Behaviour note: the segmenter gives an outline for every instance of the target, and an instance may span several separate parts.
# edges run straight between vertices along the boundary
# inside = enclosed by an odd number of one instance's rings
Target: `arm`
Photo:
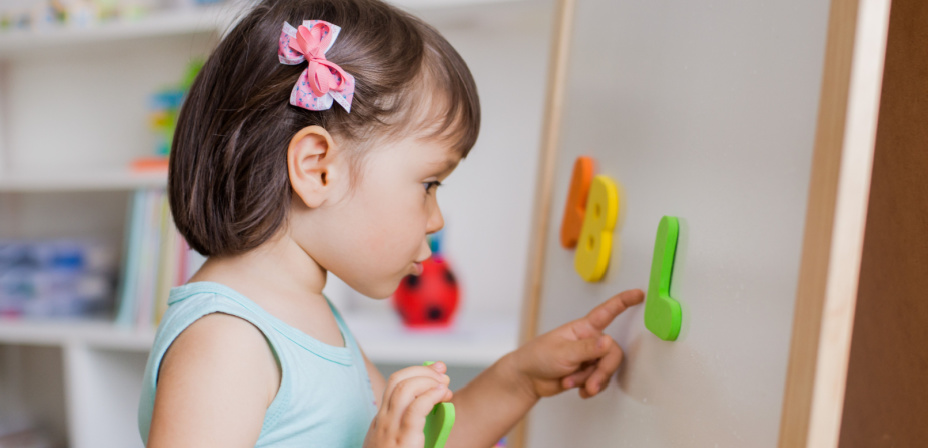
[[[161,364],[149,439],[147,444],[148,448],[217,446],[230,447],[254,447],[260,433],[266,409],[273,400],[279,387],[280,375],[274,356],[263,334],[251,324],[239,318],[223,314],[211,314],[200,319],[185,330],[173,343],[165,355]]]
[[[479,447],[485,448],[491,446],[503,436],[543,397],[554,395],[575,387],[580,387],[579,393],[582,398],[589,398],[604,390],[622,360],[622,350],[610,336],[602,333],[615,318],[629,307],[642,302],[645,296],[641,290],[630,290],[619,294],[595,308],[583,318],[568,323],[534,339],[502,358],[454,395],[456,420],[447,444],[448,448]]]

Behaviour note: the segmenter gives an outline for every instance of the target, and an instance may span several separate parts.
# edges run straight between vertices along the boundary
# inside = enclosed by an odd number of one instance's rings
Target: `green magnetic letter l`
[[[645,325],[650,331],[663,340],[670,341],[676,340],[679,334],[682,320],[682,310],[679,302],[670,296],[670,286],[679,231],[679,222],[677,217],[665,216],[660,221],[655,244],[644,315]]]

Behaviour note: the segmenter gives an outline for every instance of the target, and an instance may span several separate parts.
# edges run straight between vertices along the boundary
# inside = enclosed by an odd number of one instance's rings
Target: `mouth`
[[[422,262],[416,262],[413,263],[415,270],[414,274],[412,274],[418,276],[423,273],[423,269]]]

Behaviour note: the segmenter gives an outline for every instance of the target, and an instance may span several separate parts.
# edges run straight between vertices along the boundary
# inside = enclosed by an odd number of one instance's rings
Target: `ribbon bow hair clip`
[[[296,65],[308,60],[308,67],[303,71],[291,93],[290,104],[310,110],[318,111],[331,109],[334,100],[339,103],[349,113],[355,89],[355,78],[324,57],[325,53],[332,47],[340,32],[340,27],[321,20],[306,20],[297,29],[285,21],[279,42],[278,54],[281,64]]]

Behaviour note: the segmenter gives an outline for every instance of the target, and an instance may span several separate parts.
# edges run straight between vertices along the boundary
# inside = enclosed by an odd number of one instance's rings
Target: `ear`
[[[288,170],[291,187],[308,208],[316,208],[320,206],[332,195],[333,183],[342,181],[341,170],[337,163],[336,156],[339,151],[328,131],[319,126],[310,126],[302,129],[293,136],[289,145],[287,155]]]

